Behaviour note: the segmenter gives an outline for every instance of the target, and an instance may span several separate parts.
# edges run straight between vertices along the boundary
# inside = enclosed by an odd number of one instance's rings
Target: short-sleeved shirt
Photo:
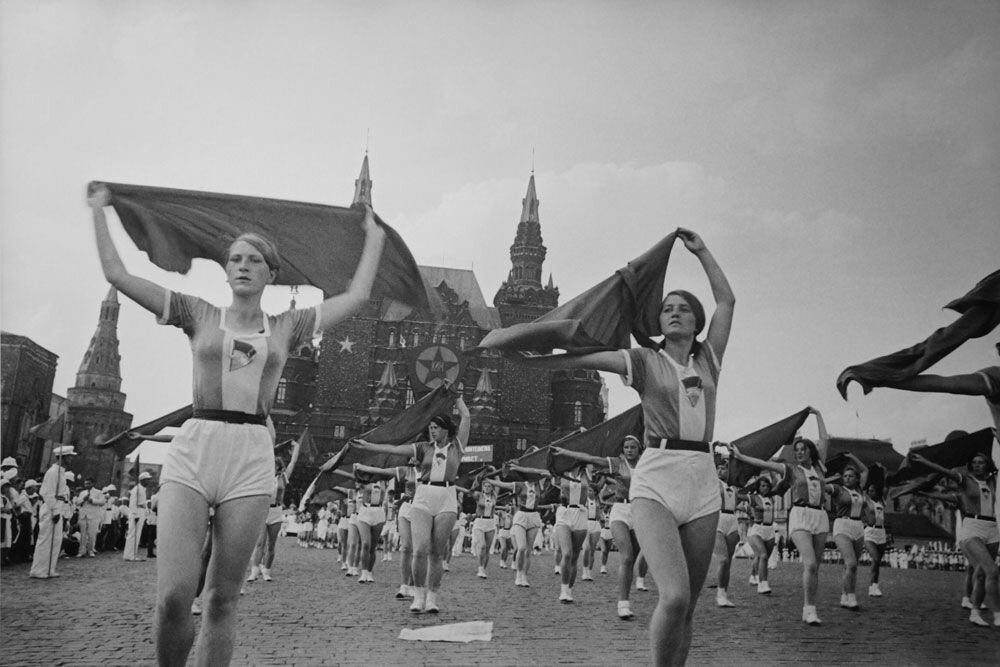
[[[691,356],[686,365],[679,364],[663,351],[646,348],[634,348],[621,351],[625,359],[626,371],[623,380],[625,384],[634,388],[640,395],[647,438],[669,438],[708,442],[712,440],[715,420],[716,390],[720,369],[716,355],[709,344],[705,342],[699,345],[697,353]]]
[[[282,371],[290,351],[318,334],[316,327],[320,321],[319,306],[301,310],[290,310],[275,316],[264,314],[261,331],[249,333],[236,333],[226,326],[226,308],[219,308],[201,299],[167,290],[159,323],[180,327],[189,337],[194,360],[193,383],[193,409],[227,410],[262,415],[269,413]]]
[[[438,447],[434,442],[423,442],[413,443],[414,458],[419,464],[420,472],[420,481],[425,483],[432,482],[455,482],[461,460],[463,447],[458,440],[452,440],[443,447]]]
[[[825,483],[821,474],[816,468],[809,468],[799,465],[784,464],[785,470],[784,482],[788,485],[793,505],[806,505],[812,507],[819,507],[822,503],[826,492]]]

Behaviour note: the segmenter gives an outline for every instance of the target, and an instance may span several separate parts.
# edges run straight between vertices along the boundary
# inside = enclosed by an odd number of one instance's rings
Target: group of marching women
[[[161,665],[184,665],[195,638],[190,608],[196,592],[206,531],[211,530],[211,555],[206,577],[198,664],[227,664],[231,660],[241,582],[257,546],[256,573],[269,577],[285,471],[277,468],[266,422],[289,351],[356,313],[371,295],[386,235],[366,206],[363,249],[348,290],[312,308],[268,316],[261,308],[261,296],[281,268],[274,243],[256,234],[243,234],[230,243],[223,262],[233,299],[225,308],[163,288],[126,270],[111,239],[103,208],[111,203],[111,192],[99,185],[89,195],[100,259],[107,281],[167,324],[181,328],[190,340],[193,357],[194,413],[175,436],[161,475],[159,527],[161,547],[157,563],[156,650]],[[715,553],[721,558],[718,603],[724,607],[732,552],[735,490],[720,488],[713,450],[717,390],[736,300],[724,273],[698,233],[680,228],[673,235],[701,262],[716,305],[711,320],[693,293],[671,289],[655,309],[662,341],[655,346],[558,356],[533,361],[536,368],[596,370],[618,374],[640,395],[644,427],[641,439],[626,441],[619,459],[582,459],[580,467],[555,479],[559,500],[544,497],[541,479],[548,471],[519,470],[520,480],[483,479],[476,489],[478,544],[491,543],[499,490],[511,492],[515,499],[510,530],[516,549],[516,586],[529,586],[532,544],[541,524],[539,510],[559,504],[555,531],[561,556],[561,602],[572,603],[579,555],[589,541],[601,490],[594,485],[598,471],[609,481],[610,531],[622,555],[618,614],[630,618],[628,599],[633,560],[641,553],[657,585],[658,601],[650,622],[651,657],[656,664],[684,663],[691,643],[695,606]],[[754,459],[731,447],[732,457],[779,477],[761,476],[748,500],[758,521],[750,537],[758,557],[759,592],[768,593],[766,557],[773,544],[773,505],[778,486],[788,486],[792,500],[788,531],[803,560],[803,621],[818,625],[815,603],[819,560],[829,528],[824,502],[829,497],[835,511],[834,538],[845,559],[842,605],[857,609],[854,590],[858,557],[865,537],[865,467],[855,460],[836,483],[824,479],[823,433],[818,444],[802,438],[794,443],[794,465]],[[458,515],[457,474],[470,431],[469,410],[457,399],[458,425],[446,413],[432,418],[423,442],[399,445],[358,442],[351,445],[374,452],[411,455],[415,469],[401,480],[412,491],[400,505],[397,518],[404,554],[402,595],[412,593],[413,612],[437,612],[443,572]],[[968,474],[953,473],[964,513],[962,548],[977,567],[977,587],[997,618],[996,521],[989,494],[995,494],[995,479],[983,464],[972,462]],[[385,483],[374,470],[359,470],[369,476],[353,503],[360,581],[370,580],[377,530],[386,519],[380,508]],[[966,386],[944,390],[986,395],[995,407],[1000,396],[1000,378],[986,377],[987,392],[978,376]],[[935,391],[938,385],[917,383],[899,388]],[[485,554],[478,574],[485,576]],[[869,528],[881,529],[877,517]]]

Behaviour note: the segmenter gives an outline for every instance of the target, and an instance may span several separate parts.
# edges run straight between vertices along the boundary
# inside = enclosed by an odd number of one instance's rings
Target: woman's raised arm
[[[88,195],[87,203],[92,208],[95,234],[101,264],[106,280],[120,292],[134,301],[147,310],[157,315],[162,314],[164,307],[165,291],[163,287],[143,278],[130,274],[124,265],[110,235],[104,210],[111,202],[111,195],[105,185],[99,185]]]
[[[364,248],[353,278],[347,291],[324,300],[320,308],[320,321],[317,328],[326,330],[358,312],[370,296],[380,261],[385,239],[385,231],[374,221],[374,215],[370,206],[365,205],[365,215],[363,223],[366,234]]]
[[[695,255],[702,265],[708,279],[716,305],[707,333],[706,339],[720,363],[727,348],[735,306],[735,296],[726,276],[700,236],[693,231],[683,228],[677,228],[677,235],[682,241],[687,249]]]

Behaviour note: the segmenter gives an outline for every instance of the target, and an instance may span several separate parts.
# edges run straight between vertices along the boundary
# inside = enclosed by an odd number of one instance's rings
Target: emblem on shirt
[[[692,407],[696,407],[702,394],[703,385],[700,376],[693,376],[683,377],[682,382],[688,399]]]
[[[230,365],[229,370],[234,371],[249,365],[253,360],[257,352],[253,345],[241,340],[235,339],[233,342],[233,348],[230,354]]]

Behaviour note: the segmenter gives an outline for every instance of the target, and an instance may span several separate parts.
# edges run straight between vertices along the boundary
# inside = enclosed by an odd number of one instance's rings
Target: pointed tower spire
[[[521,223],[530,222],[537,224],[539,223],[538,209],[539,203],[536,192],[534,172],[532,172],[529,181],[526,195],[522,202],[522,212],[520,220]],[[539,234],[539,242],[541,241]]]
[[[119,391],[121,386],[119,343],[117,336],[117,325],[120,306],[118,301],[116,288],[111,287],[102,303],[98,323],[77,374],[76,386],[104,389]]]
[[[367,150],[366,151],[359,176],[355,183],[355,190],[352,205],[364,203],[372,207],[372,190],[373,182],[370,177],[369,170],[369,162]]]
[[[390,360],[385,363],[385,367],[376,385],[374,395],[369,405],[369,415],[376,422],[381,422],[393,415],[399,406],[399,393],[398,382],[394,363]]]

